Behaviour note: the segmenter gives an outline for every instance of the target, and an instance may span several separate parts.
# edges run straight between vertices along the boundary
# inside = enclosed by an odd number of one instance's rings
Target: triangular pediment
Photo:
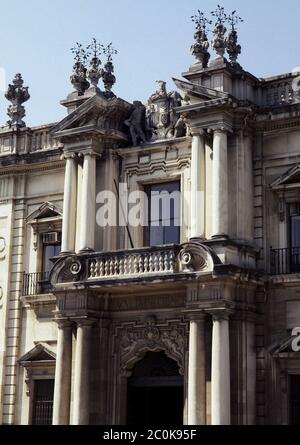
[[[271,184],[271,188],[275,190],[285,189],[286,188],[290,188],[293,186],[299,186],[300,184],[300,166],[299,164],[290,169],[284,174],[278,178]]]
[[[30,363],[35,362],[55,361],[56,359],[56,354],[54,350],[47,344],[43,343],[39,343],[32,349],[24,355],[19,359],[19,363],[25,366]]]
[[[56,205],[53,204],[49,202],[45,202],[36,210],[28,216],[26,221],[29,223],[33,222],[37,220],[49,218],[62,217],[63,213],[62,209]]]
[[[172,78],[178,89],[182,91],[189,96],[197,99],[204,102],[211,100],[220,99],[225,99],[229,97],[228,93],[226,93],[200,85],[185,81],[174,78]]]
[[[275,357],[280,358],[288,357],[295,358],[299,358],[300,360],[300,352],[295,352],[293,349],[293,342],[296,338],[293,336],[289,336],[278,343],[269,348],[271,354]]]
[[[96,94],[89,98],[80,105],[60,122],[50,131],[53,138],[60,138],[66,136],[87,133],[103,133],[107,131],[111,131],[122,132],[124,122],[129,116],[132,109],[132,105],[125,101],[116,97],[108,99],[99,94]]]

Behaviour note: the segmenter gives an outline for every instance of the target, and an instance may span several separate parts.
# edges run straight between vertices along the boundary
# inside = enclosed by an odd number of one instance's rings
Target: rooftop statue
[[[146,134],[146,118],[145,120],[146,109],[144,105],[139,101],[134,101],[133,106],[134,108],[131,115],[129,119],[128,119],[123,123],[129,127],[132,140],[133,146],[137,146],[142,143],[143,144],[147,143]]]
[[[7,123],[11,128],[21,128],[26,126],[25,122],[22,120],[25,116],[25,109],[23,103],[29,100],[30,96],[28,91],[28,87],[23,87],[24,82],[22,78],[21,74],[18,73],[13,80],[12,84],[9,84],[8,89],[5,96],[12,104],[8,107],[8,111],[7,113],[10,119]]]

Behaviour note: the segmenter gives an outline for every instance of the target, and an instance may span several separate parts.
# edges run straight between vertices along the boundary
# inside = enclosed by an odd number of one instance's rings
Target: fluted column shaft
[[[65,171],[64,194],[63,214],[62,235],[62,253],[66,253],[75,252],[76,217],[77,191],[77,164],[76,155],[72,153],[64,155],[66,162]]]
[[[205,319],[203,316],[190,320],[189,351],[188,384],[188,425],[206,425],[206,363],[205,340]]]
[[[205,202],[204,195],[205,167],[205,139],[204,130],[203,130],[193,135],[191,161],[191,238],[205,238]]]
[[[213,185],[212,208],[212,232],[213,236],[228,236],[228,157],[227,136],[227,132],[224,130],[215,130],[213,137]]]
[[[69,425],[70,419],[70,409],[71,387],[72,350],[72,327],[70,323],[59,323],[58,326],[57,354],[56,359],[55,380],[53,414],[53,425]]]
[[[75,359],[74,386],[73,420],[73,425],[89,425],[89,392],[90,386],[89,384],[90,380],[89,376],[90,366],[90,342],[92,323],[88,321],[82,321],[77,324],[76,350]]]
[[[230,425],[231,421],[231,399],[230,376],[230,355],[229,332],[229,315],[225,313],[220,314],[213,314],[212,356],[211,392],[212,425]]]
[[[82,187],[81,202],[81,213],[80,236],[80,251],[94,250],[95,246],[95,235],[96,213],[96,155],[92,152],[83,153],[84,158],[83,165]]]

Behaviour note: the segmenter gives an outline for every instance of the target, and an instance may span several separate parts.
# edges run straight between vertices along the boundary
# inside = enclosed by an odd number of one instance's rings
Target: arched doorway
[[[144,359],[137,363],[133,370],[132,375],[128,380],[127,399],[127,424],[134,426],[163,425],[183,425],[183,407],[184,403],[183,384],[183,376],[180,375],[178,365],[175,361],[166,356],[165,352],[148,352]]]

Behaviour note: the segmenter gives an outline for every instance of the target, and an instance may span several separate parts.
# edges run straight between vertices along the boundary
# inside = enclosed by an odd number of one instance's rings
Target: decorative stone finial
[[[103,81],[105,89],[105,94],[107,98],[110,98],[115,97],[115,94],[111,91],[113,86],[116,82],[116,78],[114,74],[113,75],[114,69],[114,64],[113,66],[112,56],[118,53],[112,46],[112,42],[106,47],[102,46],[103,50],[103,55],[104,53],[107,57],[107,61],[104,67],[104,70],[102,76]]]
[[[23,103],[29,100],[30,96],[28,91],[28,87],[23,87],[24,82],[22,78],[21,74],[18,73],[13,80],[13,84],[9,84],[5,97],[13,104],[8,107],[8,111],[7,113],[10,119],[7,123],[11,128],[21,128],[26,126],[25,122],[22,120],[25,116],[25,109]]]
[[[88,78],[90,81],[92,86],[96,88],[98,87],[98,84],[100,79],[103,75],[104,70],[101,67],[101,63],[100,56],[102,53],[103,49],[103,45],[97,42],[97,41],[94,37],[92,43],[92,44],[88,46],[88,50],[91,50],[93,56],[90,62],[90,68],[88,72]]]
[[[241,53],[241,47],[238,43],[238,36],[237,32],[236,27],[237,24],[243,22],[243,19],[237,15],[236,11],[233,11],[227,18],[228,23],[231,27],[231,29],[226,40],[226,47],[229,57],[230,61],[233,66],[237,66],[238,65],[237,61],[238,57]]]
[[[70,49],[74,55],[75,63],[73,67],[74,72],[70,78],[71,82],[75,89],[78,93],[78,96],[82,96],[89,87],[90,85],[87,79],[87,70],[86,66],[89,56],[89,48],[85,49],[83,47],[80,43],[76,42],[75,48]]]
[[[204,68],[208,67],[209,58],[210,60],[210,55],[208,51],[209,47],[209,43],[207,35],[207,26],[213,23],[204,16],[204,13],[199,10],[198,9],[197,14],[191,17],[192,21],[196,24],[196,32],[194,36],[196,43],[193,44],[191,48],[191,52],[202,66]]]
[[[226,49],[226,40],[225,35],[227,31],[225,24],[227,20],[227,16],[225,12],[224,8],[219,5],[217,5],[217,9],[216,10],[211,12],[212,16],[216,18],[217,20],[215,24],[214,34],[214,38],[212,42],[212,46],[213,48],[216,52],[219,58],[224,58],[224,56]]]

